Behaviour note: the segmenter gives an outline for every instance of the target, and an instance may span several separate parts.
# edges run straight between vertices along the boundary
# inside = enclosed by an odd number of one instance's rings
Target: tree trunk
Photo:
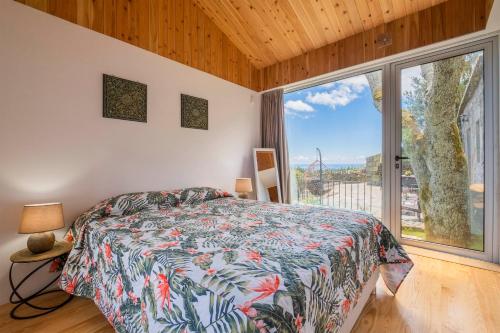
[[[368,82],[370,87],[374,105],[376,109],[380,112],[382,112],[382,102],[383,98],[382,91],[382,75],[380,72],[376,71],[377,72],[373,72],[365,74],[365,76]]]
[[[427,240],[455,246],[467,247],[470,237],[470,229],[468,212],[468,176],[467,163],[458,125],[458,105],[462,96],[461,81],[465,66],[465,61],[463,57],[456,57],[421,66],[423,79],[419,84],[420,91],[426,93],[418,96],[421,104],[415,107],[419,110],[402,110],[403,146],[404,151],[410,158],[410,163],[419,188],[419,204],[423,214]],[[372,94],[374,106],[381,113],[382,99],[382,87],[380,75],[369,73],[367,77]]]
[[[419,191],[419,205],[424,217],[424,223],[426,230],[430,230],[432,227],[429,222],[430,218],[428,206],[430,203],[430,190],[429,186],[430,176],[429,169],[425,160],[427,148],[427,142],[426,138],[418,127],[414,118],[408,110],[402,110],[402,127],[403,131],[402,135],[403,151],[405,155],[408,155],[411,167],[416,179]]]
[[[424,203],[428,212],[426,223],[426,236],[431,240],[462,247],[467,246],[470,236],[470,229],[468,215],[468,180],[467,163],[458,127],[457,112],[461,96],[460,85],[465,62],[463,57],[456,57],[433,63],[433,76],[427,96],[428,106],[424,111],[425,127],[425,135],[427,143],[425,159],[430,174],[429,185],[428,202]]]

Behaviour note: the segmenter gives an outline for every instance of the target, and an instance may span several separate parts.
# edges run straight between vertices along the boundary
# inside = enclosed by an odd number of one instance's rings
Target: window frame
[[[385,63],[384,65],[369,66],[361,69],[343,73],[336,75],[334,74],[308,84],[295,86],[284,90],[283,95],[287,94],[321,85],[338,81],[366,74],[372,72],[380,71],[382,76],[382,145],[381,149],[382,159],[382,222],[389,229],[391,225],[389,218],[390,214],[390,191],[385,190],[390,188],[390,169],[386,166],[390,159],[388,157],[390,150],[390,142],[389,119],[385,116],[385,112],[388,98],[386,97],[385,92],[388,87],[388,76],[387,78],[388,67]]]
[[[285,94],[327,83],[340,80],[378,70],[382,71],[383,98],[382,103],[382,156],[383,164],[382,169],[383,183],[382,210],[383,222],[403,244],[416,246],[427,249],[498,263],[500,262],[500,172],[500,133],[499,100],[493,92],[499,92],[499,58],[498,35],[494,34],[487,37],[477,37],[456,42],[447,42],[423,51],[417,50],[358,66],[352,69],[345,69],[283,88]],[[481,252],[442,245],[416,243],[401,238],[399,218],[399,197],[400,179],[394,166],[394,158],[400,145],[397,129],[399,97],[396,77],[399,69],[458,55],[474,51],[484,48],[484,106],[485,110],[484,129],[484,142],[485,182],[486,186],[484,219],[485,251]]]
[[[495,161],[498,150],[498,124],[494,119],[497,113],[495,108],[493,91],[496,83],[493,74],[495,50],[498,50],[496,38],[489,38],[437,51],[429,54],[413,57],[400,61],[391,64],[391,89],[393,96],[390,111],[393,122],[391,129],[394,137],[392,149],[392,156],[399,155],[401,147],[401,114],[400,110],[401,100],[400,88],[401,84],[401,71],[404,69],[482,50],[483,54],[484,118],[484,181],[485,185],[484,202],[484,226],[483,230],[484,252],[441,244],[404,238],[401,234],[401,218],[400,214],[401,200],[400,190],[401,186],[401,178],[400,171],[393,168],[391,205],[392,209],[391,230],[400,243],[421,248],[483,260],[496,262],[498,258],[498,240],[495,240],[494,234],[498,233],[498,227],[495,223],[494,217],[498,208],[495,199],[498,186],[497,176],[498,172]]]

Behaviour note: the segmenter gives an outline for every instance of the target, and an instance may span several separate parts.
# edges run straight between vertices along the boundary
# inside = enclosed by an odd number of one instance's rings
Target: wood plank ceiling
[[[491,11],[493,0],[449,0],[439,4],[367,30],[274,64],[260,69],[260,82],[256,84],[262,90],[267,90],[335,71],[428,45],[482,30],[486,27],[487,20]],[[389,43],[381,43],[377,38],[381,35],[391,38]]]
[[[258,68],[265,67],[362,32],[441,3],[446,0],[266,0],[195,0],[200,7],[250,60]]]
[[[256,91],[266,90],[409,50],[484,29],[494,0],[15,0],[82,26],[118,39]],[[381,44],[377,39],[383,33],[391,39],[391,43]]]
[[[115,38],[158,54],[165,57],[206,72],[240,85],[255,90],[259,90],[258,86],[252,86],[252,82],[258,83],[258,72],[248,59],[228,38],[204,12],[191,0],[15,0],[19,2],[71,22]]]

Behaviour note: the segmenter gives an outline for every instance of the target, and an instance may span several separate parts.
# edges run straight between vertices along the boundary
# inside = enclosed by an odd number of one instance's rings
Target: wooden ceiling
[[[262,90],[267,90],[335,71],[436,43],[482,30],[485,28],[494,0],[448,0],[437,5],[378,26],[324,46],[260,69],[260,82],[255,84]],[[389,42],[381,43],[378,36],[388,36]]]
[[[66,20],[211,74],[256,91],[266,90],[359,64],[478,31],[484,29],[494,0],[15,0],[22,3]],[[379,35],[388,36],[390,43],[379,43]]]
[[[446,1],[447,0],[216,0],[194,0],[199,6],[226,35],[248,58],[258,69],[291,58],[309,51],[373,28],[377,26],[414,13]]]
[[[259,90],[258,86],[253,86],[251,82],[258,83],[258,72],[248,59],[192,0],[15,0],[21,3],[68,21],[104,34],[178,62],[198,69],[245,87],[255,90]]]

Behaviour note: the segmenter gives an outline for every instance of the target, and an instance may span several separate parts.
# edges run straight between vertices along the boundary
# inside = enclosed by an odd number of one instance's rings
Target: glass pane
[[[480,251],[484,251],[484,98],[483,75],[483,51],[476,52],[404,69],[401,72],[401,108],[402,130],[401,155],[409,158],[401,161],[401,228],[403,237]]]
[[[321,205],[338,208],[367,211],[382,219],[382,71],[373,72],[285,94],[286,129],[287,133],[292,180],[292,199],[293,203]]]

